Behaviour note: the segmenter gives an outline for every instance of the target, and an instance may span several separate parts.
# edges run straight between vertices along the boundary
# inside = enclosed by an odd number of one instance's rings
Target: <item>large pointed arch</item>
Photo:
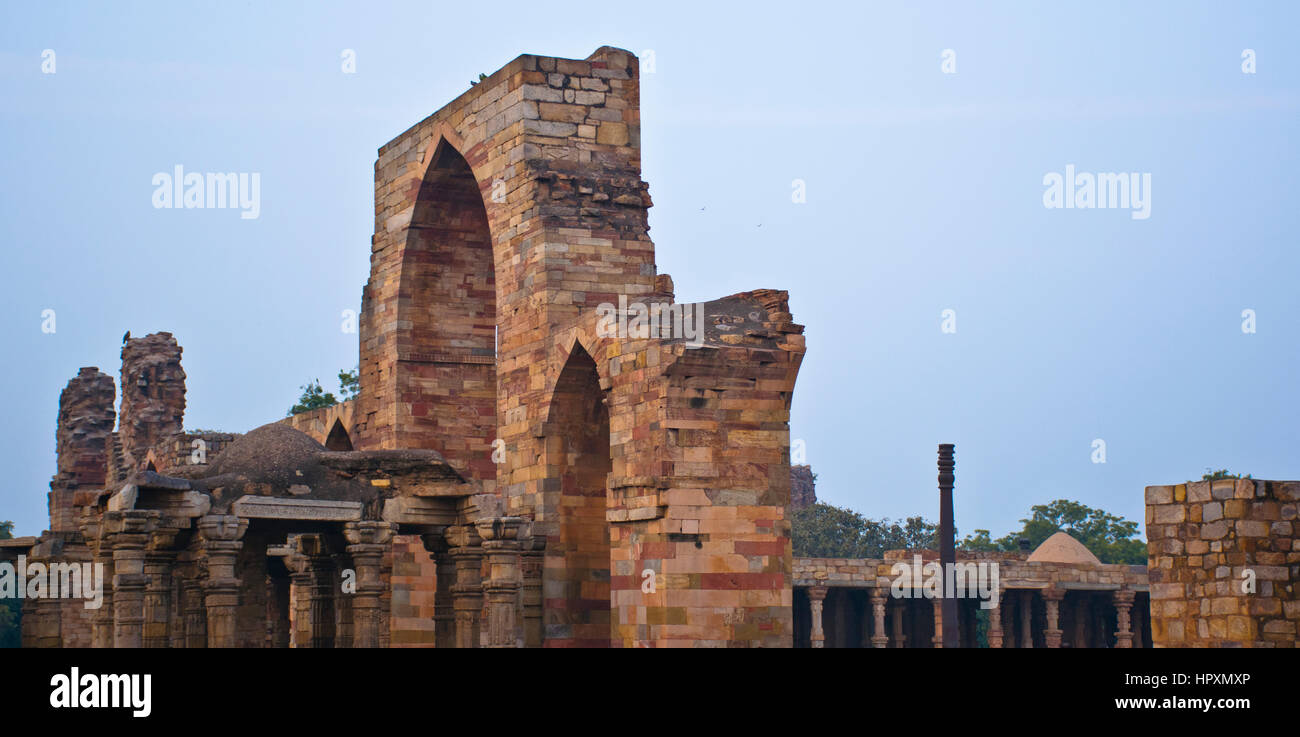
[[[496,434],[496,281],[492,240],[486,209],[477,179],[465,158],[446,138],[433,145],[408,224],[398,279],[395,344],[396,447],[437,449],[462,475],[479,480],[495,480],[495,467],[491,460],[491,446]]]
[[[606,486],[611,468],[609,412],[593,358],[577,341],[557,379],[548,411],[546,450],[547,478],[555,484],[545,495],[541,517],[549,523],[545,565],[543,573],[545,645],[549,647],[609,647],[612,638],[610,596],[610,531],[606,516]]]

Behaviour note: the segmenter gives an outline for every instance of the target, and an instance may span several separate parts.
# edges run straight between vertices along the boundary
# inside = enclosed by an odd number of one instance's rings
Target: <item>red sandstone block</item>
[[[737,541],[735,544],[735,553],[747,556],[782,556],[785,552],[785,542],[779,540],[762,542],[754,541]]]
[[[701,588],[708,590],[776,589],[781,588],[785,582],[785,578],[782,574],[760,573],[703,573],[701,577]]]

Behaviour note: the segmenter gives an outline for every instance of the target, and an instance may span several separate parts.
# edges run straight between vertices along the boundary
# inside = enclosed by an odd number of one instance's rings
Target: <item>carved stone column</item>
[[[357,648],[375,648],[380,646],[381,598],[384,588],[381,577],[381,568],[385,553],[390,551],[395,528],[392,523],[380,521],[348,522],[344,527],[344,535],[348,542],[347,551],[352,557],[357,572],[356,591],[352,601],[353,623],[353,646]]]
[[[873,614],[873,633],[871,641],[874,648],[887,648],[889,639],[885,631],[885,618],[887,599],[887,590],[881,587],[877,587],[872,590],[870,595]]]
[[[422,544],[435,564],[436,574],[433,608],[434,638],[436,648],[455,648],[455,620],[453,599],[451,590],[455,580],[455,564],[449,553],[449,547],[443,532],[421,534]]]
[[[283,558],[290,573],[291,598],[294,610],[291,646],[297,648],[332,648],[336,646],[335,587],[335,565],[322,536],[315,534],[301,534],[291,538],[292,551]]]
[[[170,637],[172,584],[172,569],[176,554],[172,548],[178,532],[175,528],[161,528],[151,533],[144,559],[144,573],[147,579],[143,604],[143,646],[147,648],[168,648],[172,642]]]
[[[824,603],[827,593],[827,588],[823,586],[815,586],[808,589],[811,613],[811,647],[816,648],[823,648],[825,639],[822,620]]]
[[[1059,648],[1061,644],[1062,632],[1058,627],[1059,621],[1059,606],[1065,594],[1064,590],[1049,587],[1042,591],[1046,608],[1046,626],[1044,630],[1044,636],[1048,648]]]
[[[113,600],[114,613],[113,648],[138,648],[143,646],[144,595],[147,579],[144,570],[145,549],[149,536],[160,517],[160,512],[149,510],[105,512],[105,522],[108,526],[112,541],[115,574],[113,580],[114,595]]]
[[[56,598],[39,598],[29,601],[30,605],[28,610],[33,618],[31,628],[34,633],[34,646],[40,648],[62,648],[61,625],[61,600]],[[45,560],[34,560],[29,563],[41,563],[48,566],[51,561]],[[19,577],[20,585],[24,578]]]
[[[904,626],[908,610],[908,599],[896,599],[894,605],[894,614],[892,623],[893,639],[893,648],[905,648],[907,637]]]
[[[1131,623],[1133,631],[1133,648],[1144,648],[1144,625],[1143,627],[1144,618],[1141,609],[1137,611],[1131,611]]]
[[[943,597],[938,597],[931,600],[933,606],[934,618],[934,634],[932,638],[933,647],[937,649],[942,649],[944,645],[943,638]]]
[[[290,604],[290,581],[288,577],[268,574],[267,579],[267,647],[278,649],[290,647],[291,641],[290,619],[288,615]]]
[[[455,584],[451,587],[455,619],[455,646],[459,648],[473,648],[479,645],[481,611],[483,607],[483,594],[481,570],[483,552],[480,546],[481,542],[477,529],[472,525],[457,525],[449,528],[445,534],[450,547],[449,553],[456,567]]]
[[[543,613],[544,608],[543,587],[543,580],[545,552],[545,536],[535,534],[530,545],[526,545],[521,557],[522,575],[522,592],[524,647],[542,647],[544,640]]]
[[[988,627],[987,638],[989,648],[994,648],[1001,649],[1003,646],[1004,634],[1002,626],[1002,614],[1001,597],[999,596],[997,605],[986,610],[988,614]]]
[[[102,580],[108,584],[103,587],[101,607],[93,613],[91,619],[91,648],[111,648],[113,639],[113,589],[112,584],[114,573],[112,562],[112,546],[105,534],[101,519],[90,506],[82,509],[80,529],[92,556],[92,563],[102,570]]]
[[[205,648],[207,643],[207,625],[202,582],[206,577],[206,571],[203,563],[195,562],[195,576],[182,582],[182,595],[184,614],[184,645],[187,649],[196,648]]]
[[[1088,648],[1088,631],[1089,599],[1087,595],[1076,594],[1074,609],[1075,613],[1073,642],[1071,646],[1075,648]]]
[[[510,648],[522,646],[522,633],[516,634],[517,612],[521,583],[521,552],[524,540],[529,542],[530,532],[522,517],[497,517],[478,521],[476,525],[487,562],[488,578],[483,583],[485,602],[486,622],[482,632],[483,646],[489,648]]]
[[[216,648],[237,647],[237,612],[240,598],[239,593],[240,582],[236,575],[237,557],[242,547],[242,539],[249,521],[233,515],[207,515],[198,520],[202,554],[205,558],[207,575],[203,585],[207,632],[207,647]]]
[[[1021,648],[1033,648],[1032,619],[1033,596],[1034,592],[1031,590],[1021,591],[1020,614]]]
[[[1000,592],[998,607],[996,609],[998,613],[999,627],[1003,635],[1003,648],[1013,648],[1017,645],[1014,635],[1015,626],[1012,614],[1014,607],[1003,606],[1003,603],[1011,593],[1007,591]]]
[[[1133,633],[1131,629],[1131,609],[1136,595],[1132,590],[1122,589],[1112,593],[1113,602],[1117,612],[1116,648],[1133,648]]]

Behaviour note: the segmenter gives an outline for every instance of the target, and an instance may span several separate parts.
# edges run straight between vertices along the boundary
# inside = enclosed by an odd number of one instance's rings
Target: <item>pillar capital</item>
[[[391,542],[396,530],[396,525],[386,521],[368,521],[349,522],[344,525],[343,535],[349,544],[349,550],[352,546],[365,545],[373,545],[384,546]]]

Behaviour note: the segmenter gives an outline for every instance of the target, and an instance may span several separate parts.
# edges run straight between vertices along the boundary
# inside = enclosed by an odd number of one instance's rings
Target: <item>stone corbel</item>
[[[613,523],[637,521],[663,518],[666,513],[666,507],[662,499],[662,493],[670,485],[665,477],[647,476],[632,476],[630,477],[609,477],[607,484],[607,503],[606,520]]]

